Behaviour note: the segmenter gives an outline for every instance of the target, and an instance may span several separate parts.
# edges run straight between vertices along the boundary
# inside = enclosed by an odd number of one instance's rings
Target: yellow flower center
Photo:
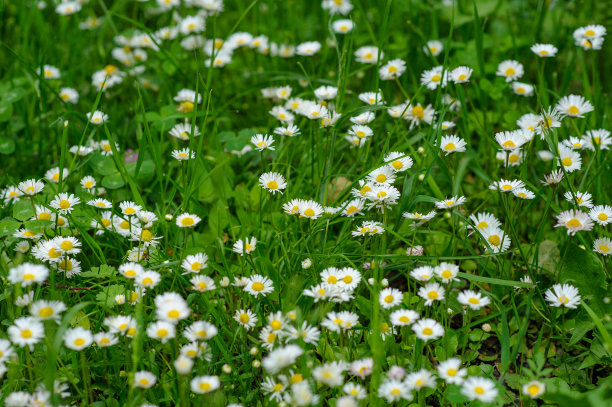
[[[254,282],[252,285],[252,289],[255,291],[259,292],[263,290],[264,288],[264,284],[260,282]]]
[[[542,50],[538,52],[540,53],[538,54],[543,55],[547,55],[550,53],[546,50]]]
[[[304,215],[308,217],[311,217],[315,215],[315,213],[313,209],[309,208],[308,208],[304,211]]]
[[[282,323],[278,320],[273,320],[270,325],[272,329],[277,330],[278,330],[282,327]]]
[[[564,166],[567,167],[572,165],[572,159],[570,157],[566,157],[561,160],[561,161]]]
[[[436,74],[431,78],[432,82],[439,82],[441,80],[441,76],[437,74]]]
[[[438,293],[435,291],[430,291],[427,295],[428,298],[430,299],[434,299],[438,298]]]
[[[61,249],[62,249],[65,251],[67,251],[73,249],[73,245],[71,241],[69,240],[64,240],[60,245]]]
[[[327,280],[329,282],[327,283],[336,284],[338,280],[337,277],[333,276],[329,276]]]
[[[360,193],[363,197],[367,192],[371,191],[371,187],[367,186],[369,185],[365,185],[360,189]]]
[[[69,201],[64,199],[60,201],[59,205],[61,209],[67,209],[71,206]]]
[[[350,275],[346,275],[342,280],[345,282],[343,283],[349,284],[351,283],[353,279],[352,278]]]
[[[267,182],[268,189],[275,190],[279,188],[278,183],[274,180]]]
[[[503,143],[504,148],[505,147],[516,147],[515,143],[511,140],[508,140]]]
[[[57,258],[61,256],[62,253],[54,248],[51,248],[48,253],[49,257],[53,258]]]
[[[486,228],[488,225],[485,221],[481,221],[476,227],[481,230]]]
[[[605,254],[606,252],[607,254],[610,250],[610,248],[608,246],[604,245],[600,245],[599,248],[600,251]]]
[[[422,332],[423,335],[429,336],[433,334],[433,329],[428,327],[427,327],[423,329]]]
[[[207,382],[201,382],[199,386],[200,390],[207,391],[211,389],[211,385]]]
[[[576,115],[580,113],[579,108],[573,105],[569,107],[568,112],[568,113],[572,115]]]
[[[520,87],[516,89],[516,92],[520,94],[522,94],[526,93],[526,89],[522,87]]]
[[[81,346],[85,343],[85,339],[81,338],[76,338],[78,339],[75,339],[73,343],[77,346]]]
[[[497,235],[493,235],[488,238],[489,243],[494,246],[499,246],[501,242],[501,240],[499,236]]]
[[[269,333],[266,339],[267,343],[271,343],[270,344],[274,343],[277,337],[278,336],[274,333]]]
[[[393,302],[394,298],[392,295],[387,295],[384,299],[384,300],[386,303],[390,303]]]
[[[168,335],[168,331],[166,329],[162,328],[157,330],[157,335],[162,338],[166,337]]]
[[[457,372],[457,370],[453,368],[451,368],[447,370],[447,375],[451,376],[452,377],[456,376]]]
[[[195,271],[199,271],[201,269],[202,265],[200,262],[193,262],[191,266],[191,270]]]
[[[512,67],[510,67],[506,69],[504,73],[506,77],[507,76],[511,76],[515,75],[516,72],[515,71]]]
[[[569,302],[569,298],[565,296],[561,296],[558,298],[560,303],[565,305],[566,304]]]
[[[154,283],[153,279],[150,277],[145,277],[142,282],[142,285],[146,287],[153,285]]]
[[[527,390],[530,395],[533,396],[534,396],[539,393],[540,389],[538,385],[532,384],[533,385],[528,386]]]
[[[283,385],[279,383],[278,383],[274,385],[272,390],[275,392],[279,392],[283,389]]]
[[[593,36],[595,35],[595,31],[591,29],[590,29],[586,31],[585,32],[585,36]]]
[[[84,186],[89,189],[90,187],[91,189],[94,185],[94,183],[92,181],[88,181],[84,183]]]
[[[168,315],[169,318],[173,319],[177,319],[180,315],[179,311],[177,310],[170,310],[167,315]]]
[[[478,386],[474,388],[474,392],[480,395],[484,394],[485,392],[485,391],[482,386]]]
[[[448,278],[452,277],[452,272],[449,270],[444,270],[441,274],[441,275],[444,279],[448,279]]]
[[[290,382],[293,384],[298,383],[302,381],[303,381],[303,377],[300,373],[296,373],[290,378]]]
[[[241,315],[240,313],[239,319],[241,323],[245,324],[249,322],[250,318],[247,313],[242,313]]]
[[[411,321],[410,320],[407,316],[401,316],[400,318],[399,316],[399,321],[403,323],[407,323]]]
[[[204,290],[207,288],[207,284],[204,282],[200,282],[196,285],[198,285],[199,289],[203,291]]]
[[[151,241],[153,238],[153,234],[148,230],[143,230],[141,234],[141,240],[147,242]]]
[[[398,68],[394,66],[389,66],[388,71],[389,74],[397,72]]]
[[[481,302],[477,299],[478,298],[472,297],[468,299],[468,302],[471,304],[476,305],[480,303]]]
[[[418,118],[419,119],[423,119],[424,115],[424,110],[422,106],[416,106],[412,108],[412,115]]]
[[[448,142],[444,148],[447,151],[451,151],[456,150],[457,147],[456,147],[454,143],[450,142],[449,143]]]
[[[195,222],[193,218],[189,217],[186,217],[181,220],[181,224],[184,226],[192,226]]]
[[[384,183],[387,179],[387,177],[383,174],[379,174],[378,176],[377,174],[376,181],[380,183]]]
[[[581,226],[581,222],[577,219],[575,218],[573,218],[566,222],[566,226],[573,228],[576,228]]]
[[[40,317],[43,318],[47,318],[53,315],[53,308],[48,306],[40,309],[39,314]]]
[[[460,74],[458,77],[459,80],[463,80],[467,79],[467,75],[463,74]]]

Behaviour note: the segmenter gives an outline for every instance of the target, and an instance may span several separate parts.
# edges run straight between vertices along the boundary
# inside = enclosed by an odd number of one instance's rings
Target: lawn
[[[612,135],[612,54],[606,28],[609,11],[605,1],[419,0],[23,0],[0,2],[0,405],[11,407],[46,406],[142,407],[153,406],[523,406],[602,407],[612,405],[612,266]]]

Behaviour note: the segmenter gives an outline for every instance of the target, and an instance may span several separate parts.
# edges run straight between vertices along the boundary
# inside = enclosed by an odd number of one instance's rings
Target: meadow
[[[0,405],[10,407],[49,406],[139,407],[162,406],[522,406],[603,407],[612,405],[612,267],[611,50],[606,28],[612,20],[607,2],[592,0],[113,0],[19,0],[0,2]]]

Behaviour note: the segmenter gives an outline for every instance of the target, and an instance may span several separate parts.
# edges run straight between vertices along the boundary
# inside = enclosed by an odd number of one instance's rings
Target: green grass
[[[0,322],[0,404],[17,391],[30,393],[61,380],[70,394],[48,396],[52,405],[110,406],[277,405],[262,385],[267,378],[282,385],[285,398],[293,392],[289,376],[300,372],[319,405],[346,406],[342,386],[330,386],[315,377],[317,367],[334,362],[373,358],[372,374],[364,379],[343,371],[341,382],[362,384],[365,396],[357,405],[388,405],[377,392],[389,382],[387,374],[396,365],[411,373],[424,369],[437,378],[433,386],[410,391],[396,406],[488,405],[465,396],[465,387],[437,377],[436,367],[449,358],[459,358],[469,377],[482,377],[494,384],[492,405],[604,406],[610,403],[612,347],[611,260],[594,250],[594,240],[612,236],[608,225],[568,235],[564,227],[555,227],[559,213],[572,209],[590,211],[563,197],[589,191],[595,205],[610,205],[612,196],[610,149],[579,150],[583,166],[572,173],[558,163],[557,144],[595,129],[611,129],[609,100],[612,68],[608,37],[600,50],[584,50],[574,44],[572,32],[582,26],[607,23],[605,4],[593,0],[568,2],[462,0],[449,7],[441,2],[352,0],[353,9],[346,17],[330,15],[317,1],[227,0],[221,13],[205,17],[204,39],[224,39],[241,32],[266,36],[271,43],[293,45],[309,41],[319,41],[322,47],[314,56],[277,57],[247,46],[238,47],[225,67],[211,67],[203,47],[186,51],[181,32],[173,39],[148,38],[153,47],[125,46],[120,40],[179,24],[174,17],[196,15],[197,9],[182,2],[174,10],[160,12],[156,2],[91,0],[72,16],[57,15],[54,3],[41,10],[31,1],[1,2],[0,191],[32,178],[43,180],[44,190],[34,196],[0,200]],[[539,114],[569,94],[583,95],[595,108],[582,118],[565,118],[524,145],[520,165],[505,167],[495,133],[517,129],[517,119],[528,113]],[[282,124],[269,111],[284,102],[262,96],[263,88],[291,86],[291,96],[315,101],[314,91],[323,85],[338,88],[326,105],[342,115],[331,127],[294,113],[301,134],[293,137],[272,134]],[[365,208],[354,217],[343,216],[355,188],[375,169],[391,163],[384,158],[393,151],[413,159],[412,168],[396,174],[397,201],[383,212]],[[316,344],[278,336],[274,349],[296,343],[304,353],[276,375],[260,366],[270,352],[259,337],[274,312],[296,315],[284,323],[298,328],[304,322],[321,330]],[[122,217],[119,202],[132,201],[159,219],[142,229],[159,239],[155,248],[110,229],[99,235],[91,222],[102,222],[102,211],[85,204],[97,197],[112,201],[114,217]],[[40,235],[39,242],[73,235],[81,244],[81,252],[71,256],[82,272],[69,278],[54,264],[14,250],[25,239],[14,236],[21,229]],[[31,350],[8,333],[15,320],[30,315],[29,307],[18,304],[28,292],[32,301],[62,301],[66,308],[57,321],[44,321],[44,334]],[[320,273],[330,267],[357,269],[362,278],[347,302],[315,301],[303,292],[322,281]],[[176,337],[165,342],[148,337],[147,327],[158,320],[155,298],[169,291],[184,298],[191,314],[176,324]],[[78,352],[65,346],[66,333],[79,326],[94,334],[109,331],[106,317],[132,316],[135,331],[116,334],[117,344],[106,348],[93,344]],[[420,266],[437,266],[444,261],[458,265],[457,280],[442,285],[445,298],[428,307],[417,293],[424,284],[409,274]],[[161,280],[134,303],[117,304],[116,295],[132,296],[138,285],[118,271],[132,249],[147,254],[139,260],[144,269],[158,272]],[[408,325],[382,335],[391,325],[390,313],[405,308],[438,322],[445,330],[439,339],[423,342]],[[183,375],[174,364],[189,343],[183,331],[195,321],[208,321],[218,329]],[[474,70],[467,84],[453,83],[430,90],[420,82],[422,72],[442,65],[443,75],[462,65]],[[183,275],[182,261],[198,252],[208,255],[208,264],[199,274],[213,279],[217,288],[201,293],[193,289],[190,275]],[[76,195],[82,202],[66,215],[67,227],[34,215],[38,204],[55,216],[50,201],[63,192]],[[519,81],[534,85],[533,97],[519,96],[496,71],[500,61],[519,60],[525,71]],[[484,211],[496,216],[511,245],[500,253],[470,216]],[[341,211],[313,219],[284,213],[283,204],[295,199],[312,200]],[[556,283],[576,286],[582,299],[575,308],[551,307],[544,294]],[[8,275],[23,263],[45,264],[51,272],[44,282],[24,286]],[[350,118],[373,112],[372,136],[358,149],[345,139],[352,125]],[[360,319],[348,332],[337,333],[320,325],[329,312],[351,311]],[[124,72],[143,68],[104,90],[92,85],[92,75],[110,65]],[[488,189],[492,182],[519,179],[536,196],[529,201]],[[436,121],[415,123],[391,117],[386,108],[407,102],[398,111],[413,116],[416,104],[435,112]],[[274,289],[266,295],[253,296],[233,282],[254,275],[269,277]],[[258,184],[264,172],[278,172],[288,183],[282,194],[272,194]],[[203,395],[190,390],[192,378],[217,375],[221,388]],[[479,310],[466,309],[457,296],[466,290],[476,291],[491,302]],[[384,81],[378,71],[396,57],[406,62],[407,70],[397,78]],[[443,137],[454,133],[466,141],[466,151],[446,154],[439,148]],[[182,88],[194,90],[203,100],[186,111],[173,99]],[[401,303],[387,310],[379,302],[380,292],[387,286],[401,290]],[[383,51],[369,64],[359,63],[354,51],[369,44]],[[274,150],[256,151],[249,139],[256,134],[274,135]],[[106,156],[98,150],[83,157],[70,152],[71,146],[86,146],[108,140]],[[529,48],[535,43],[551,43],[559,49],[554,58],[538,58]],[[259,321],[248,331],[234,319],[235,311],[249,308]],[[242,257],[231,250],[235,242],[256,236],[256,250]],[[378,221],[384,234],[353,237],[364,221]],[[533,379],[545,384],[546,392],[533,401],[522,388]],[[152,372],[157,383],[147,390],[133,385],[139,371]],[[453,196],[466,196],[466,203],[447,210],[434,208],[434,203]],[[130,68],[114,57],[121,50],[146,54]],[[406,212],[426,213],[437,210],[432,220],[417,225],[401,215]],[[380,92],[385,105],[367,105],[357,98],[361,92]],[[349,34],[335,33],[332,22],[348,17],[356,26]],[[192,228],[178,228],[176,218],[186,212],[202,219]],[[110,117],[103,125],[92,124],[85,115],[100,109]],[[565,174],[558,186],[538,182],[555,169]],[[428,40],[441,40],[444,50],[436,56],[422,50]],[[189,122],[185,141],[169,136],[170,128]],[[196,153],[193,160],[177,161],[171,152],[185,147]],[[62,87],[73,87],[80,95],[76,104],[60,97]],[[81,30],[78,25],[94,15],[104,20],[93,30]],[[45,77],[43,65],[54,65],[61,73],[59,80]],[[91,192],[79,184],[84,176],[94,176],[97,185]],[[58,183],[46,179],[44,173],[58,166]],[[542,150],[553,152],[550,162],[538,157]],[[420,256],[406,253],[417,246],[423,247]],[[452,121],[456,127],[444,130],[442,121]],[[10,339],[13,352],[1,347]],[[301,267],[307,257],[313,266]]]

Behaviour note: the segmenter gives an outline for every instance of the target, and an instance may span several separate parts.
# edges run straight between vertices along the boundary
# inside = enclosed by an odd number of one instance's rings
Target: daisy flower
[[[420,81],[421,85],[425,85],[428,89],[433,90],[439,87],[445,88],[448,80],[448,71],[444,71],[444,68],[441,66],[436,66],[430,70],[426,70],[421,74]]]
[[[220,387],[220,382],[217,376],[195,376],[190,382],[190,388],[193,393],[202,394],[208,393],[214,391]]]
[[[434,56],[437,56],[443,51],[444,47],[443,48],[443,43],[437,40],[429,40],[423,48],[423,50],[426,54],[428,53]]]
[[[194,214],[184,213],[176,217],[176,225],[179,227],[184,228],[188,228],[195,227],[201,220],[201,218]]]
[[[24,263],[16,267],[10,269],[7,279],[12,284],[19,284],[23,287],[26,287],[35,283],[41,283],[45,281],[49,275],[49,269],[43,265],[28,263]]]
[[[392,80],[398,78],[405,72],[406,68],[406,63],[401,59],[394,59],[381,66],[379,70],[380,80]]]
[[[451,71],[450,76],[454,83],[465,83],[469,82],[469,80],[474,70],[466,66],[461,66],[456,68]]]
[[[598,253],[602,254],[604,256],[608,256],[611,252],[612,254],[612,239],[606,238],[599,238],[594,241],[593,246],[593,250]]]
[[[501,179],[503,180],[493,182],[488,188],[492,190],[497,190],[501,192],[512,192],[517,189],[524,188],[524,183],[520,180],[507,180]]]
[[[17,185],[17,189],[27,195],[32,196],[36,195],[40,192],[45,188],[45,184],[41,181],[34,179],[28,179],[30,180],[22,181]],[[64,170],[64,179],[68,174],[68,170],[66,167]],[[56,178],[59,180],[59,170]]]
[[[274,290],[273,282],[267,277],[257,274],[248,278],[245,286],[244,287],[244,291],[256,297],[260,295],[264,296]]]
[[[418,295],[425,300],[424,306],[431,306],[434,301],[440,301],[444,299],[445,295],[444,288],[437,283],[429,283],[419,289]]]
[[[296,362],[298,357],[302,355],[304,352],[302,348],[293,344],[286,345],[287,346],[273,350],[262,360],[262,365],[266,371],[271,374],[275,374],[283,369],[292,365]]]
[[[297,44],[296,50],[296,54],[302,56],[311,56],[317,53],[321,48],[321,43],[317,41],[308,41],[310,42],[305,42],[298,45]]]
[[[597,205],[592,208],[589,212],[589,217],[595,222],[602,226],[604,226],[612,222],[612,207],[608,205]],[[590,199],[590,193],[589,196]]]
[[[495,385],[495,382],[489,379],[478,377],[469,377],[462,383],[461,393],[471,400],[479,400],[486,403],[490,403],[494,401],[498,395],[498,391]]]
[[[569,308],[576,308],[580,303],[581,295],[580,297],[578,289],[571,285],[567,284],[555,284],[549,289],[545,292],[545,297],[552,307],[559,307],[561,306]]]
[[[364,221],[357,229],[357,230],[352,232],[353,237],[369,235],[373,235],[380,234],[384,233],[384,228],[382,227],[382,223],[378,222],[370,221]]]
[[[518,95],[528,97],[533,95],[534,93],[534,87],[531,85],[526,83],[518,82],[512,82],[511,86],[514,93]]]
[[[300,130],[297,126],[293,124],[290,124],[284,127],[278,127],[274,130],[274,134],[281,135],[290,136],[288,137],[293,137],[298,135],[301,134]]]
[[[49,206],[57,210],[60,214],[70,213],[74,208],[74,207],[80,203],[80,199],[76,196],[72,194],[65,193],[61,193],[56,195],[54,199],[49,203]]]
[[[579,206],[589,208],[593,207],[591,194],[587,192],[582,192],[576,191],[575,198],[571,191],[567,191],[564,195],[564,198],[569,202],[575,202]]]
[[[388,403],[393,403],[402,399],[407,400],[412,400],[413,397],[407,384],[403,380],[385,378],[378,388],[378,396],[385,399]]]
[[[595,145],[601,150],[608,150],[612,142],[612,138],[610,135],[610,131],[603,129],[597,129],[595,130],[590,130],[582,137],[587,149],[594,151],[596,150]]]
[[[182,148],[184,149],[173,150],[171,154],[173,158],[174,158],[179,161],[186,161],[190,159],[194,159],[196,155],[194,151],[193,151],[188,148]]]
[[[278,192],[282,194],[284,189],[288,186],[284,178],[281,174],[274,172],[263,173],[259,178],[259,183],[262,188],[266,189],[270,192],[274,194]]]
[[[403,299],[403,294],[400,290],[393,288],[387,288],[379,292],[379,302],[382,308],[387,309],[393,308],[401,303]]]
[[[64,335],[64,343],[66,347],[73,350],[80,351],[90,346],[93,342],[93,336],[90,331],[83,328],[83,327],[78,326],[76,327],[67,329]]]
[[[506,82],[511,82],[522,77],[524,73],[523,65],[516,61],[512,60],[506,60],[501,62],[498,66],[496,74],[497,76],[501,76],[505,78]]]
[[[471,290],[466,290],[460,293],[459,293],[457,298],[458,302],[465,306],[467,306],[473,310],[478,310],[487,305],[491,302],[488,297],[483,297],[481,294]]]
[[[390,152],[384,157],[384,161],[389,164],[386,165],[395,172],[401,172],[411,168],[413,164],[413,160],[404,153],[398,152]]]
[[[312,219],[316,219],[320,217],[324,212],[324,208],[318,203],[312,200],[304,200],[299,202],[299,213],[301,217]]]
[[[274,143],[274,138],[269,135],[257,134],[252,136],[250,140],[255,147],[260,152],[267,149],[270,150],[275,150],[275,147],[271,145]]]
[[[184,141],[189,141],[191,135],[193,132],[193,137],[196,137],[200,135],[199,129],[196,125],[192,127],[190,123],[186,122],[184,123],[180,123],[176,125],[168,131],[171,136]]]
[[[346,362],[341,361],[339,362],[334,362],[326,363],[320,366],[315,367],[312,371],[312,375],[315,380],[320,383],[328,386],[333,387],[342,386],[344,382],[344,371],[348,369]]]
[[[441,136],[440,148],[447,156],[451,153],[456,152],[462,152],[466,151],[466,147],[467,143],[462,139],[455,135]]]
[[[444,330],[443,326],[436,321],[427,317],[426,319],[421,319],[412,325],[412,329],[415,333],[418,338],[425,341],[434,340],[439,338],[444,335]]]
[[[60,320],[60,314],[67,309],[65,304],[60,301],[55,301],[39,300],[32,303],[29,308],[31,315],[38,318],[41,320],[52,320],[59,324]]]
[[[414,269],[410,272],[410,276],[416,280],[425,282],[428,281],[434,276],[435,272],[434,268],[430,266],[421,266]]]
[[[156,376],[152,373],[148,371],[138,371],[134,373],[133,386],[136,387],[146,389],[150,388],[155,385],[157,381]]]
[[[366,92],[359,94],[359,100],[369,105],[378,105],[383,104],[382,94],[379,92]]]
[[[384,53],[381,51],[379,51],[379,48],[375,46],[364,46],[357,49],[354,53],[357,62],[367,64],[376,64],[378,60],[379,52],[381,61],[384,57]]]
[[[449,283],[453,281],[457,281],[458,279],[456,277],[459,271],[459,267],[455,264],[446,262],[442,262],[437,266],[435,267],[434,271],[437,276],[442,280],[442,283]]]
[[[506,131],[500,132],[495,134],[495,139],[502,149],[506,151],[512,151],[523,146],[525,143],[531,139],[526,130],[522,130],[515,131]]]
[[[258,319],[252,311],[248,309],[237,309],[234,315],[234,319],[241,325],[248,330],[254,327],[258,321]]]
[[[37,317],[21,317],[14,320],[12,325],[8,327],[7,331],[11,342],[19,347],[28,346],[32,352],[34,345],[41,341],[44,337],[44,325]]]
[[[413,310],[403,309],[398,310],[394,311],[390,314],[390,318],[392,325],[397,326],[407,326],[414,323],[419,318],[419,314]]]
[[[461,368],[461,360],[458,358],[450,358],[445,361],[440,363],[437,368],[438,374],[440,378],[449,384],[454,384],[461,385],[468,373],[466,368]]]
[[[545,57],[554,57],[558,51],[558,50],[554,45],[550,44],[542,44],[538,43],[531,46],[530,50],[535,54],[540,57],[544,58]]]
[[[557,111],[566,116],[573,117],[577,117],[582,118],[585,113],[588,113],[594,110],[594,108],[591,103],[582,96],[576,95],[569,95],[561,98],[555,107]]]
[[[86,115],[88,120],[93,124],[96,125],[100,125],[108,121],[109,117],[108,115],[101,111],[97,110],[93,112],[88,112]]]
[[[593,222],[589,216],[585,213],[581,211],[577,210],[568,210],[560,213],[557,217],[557,223],[554,227],[566,227],[568,235],[573,235],[577,232],[585,230],[586,231],[593,229]]]
[[[545,393],[546,389],[545,384],[537,380],[533,380],[522,386],[522,392],[527,395],[532,399],[537,399],[541,395]]]
[[[487,227],[481,231],[482,237],[486,241],[485,246],[487,250],[489,245],[494,253],[498,253],[507,251],[511,244],[511,239],[504,231],[497,227]]]
[[[558,161],[559,165],[563,165],[565,171],[570,173],[581,169],[582,163],[581,157],[579,152],[568,147],[564,146],[559,146],[559,156]]]
[[[467,199],[463,196],[453,196],[453,197],[445,199],[445,200],[435,202],[435,206],[439,209],[449,209],[463,204],[466,200]]]

